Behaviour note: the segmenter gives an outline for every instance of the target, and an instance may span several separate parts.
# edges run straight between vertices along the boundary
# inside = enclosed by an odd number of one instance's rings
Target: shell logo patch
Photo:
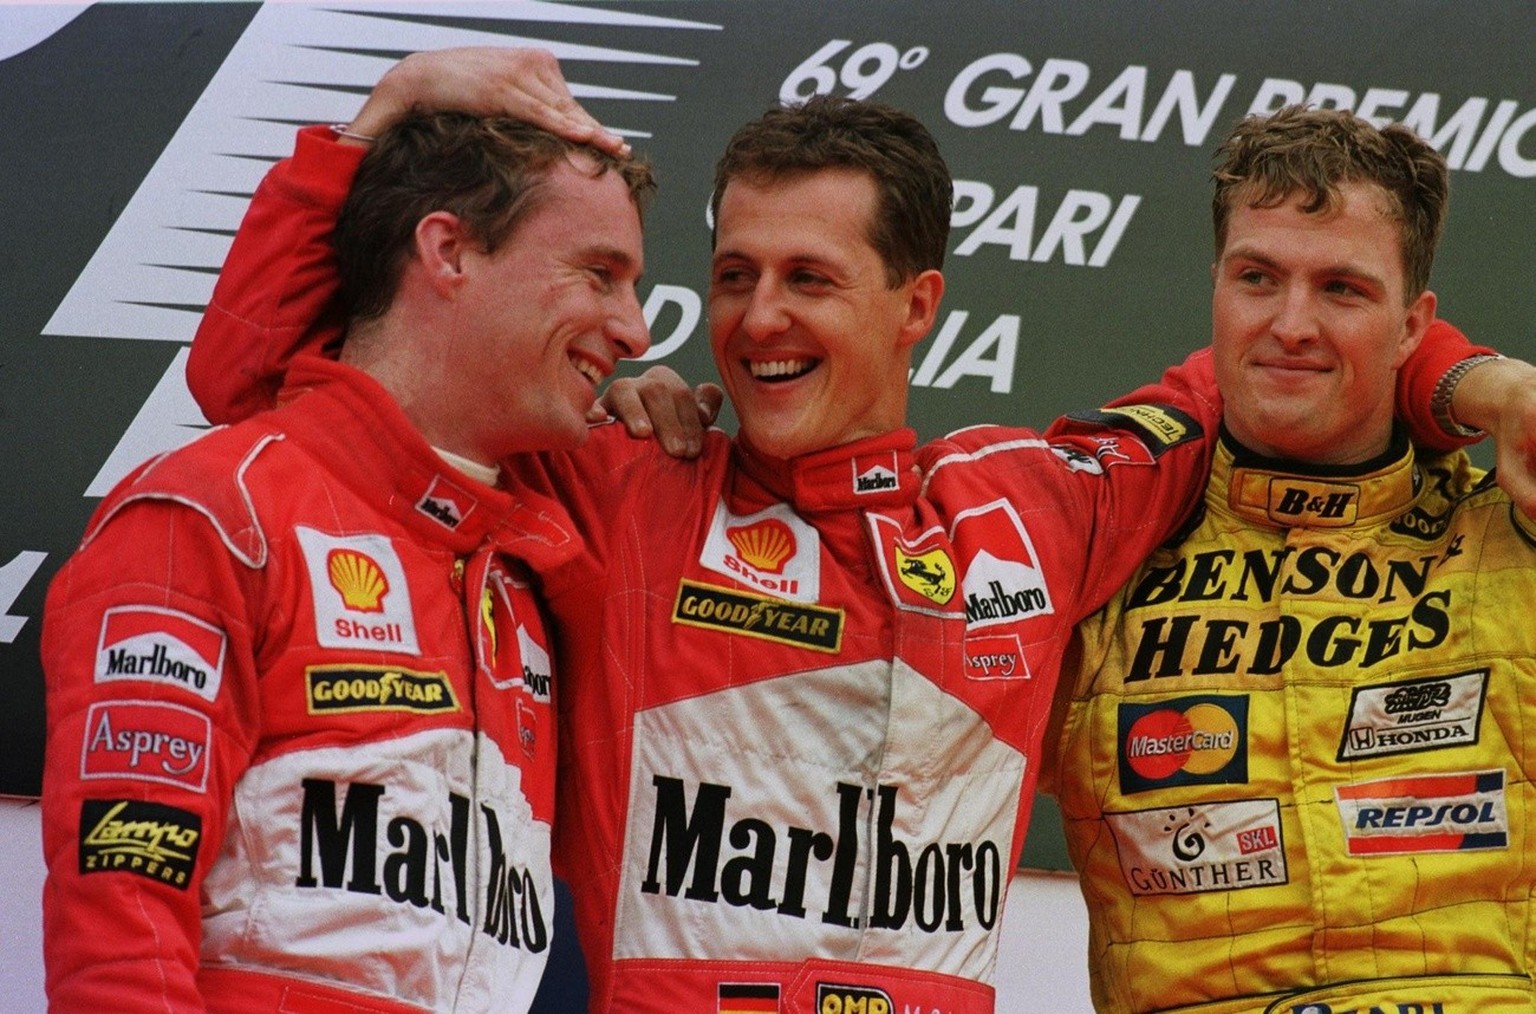
[[[764,594],[780,599],[803,603],[815,603],[820,597],[820,537],[814,528],[795,514],[788,504],[779,503],[750,515],[742,516],[732,513],[723,502],[717,504],[699,559],[702,566]]]
[[[364,554],[350,550],[334,550],[328,555],[327,571],[330,584],[338,592],[347,608],[365,612],[382,612],[382,600],[389,591],[389,583],[376,562]]]
[[[793,555],[795,548],[794,535],[785,523],[775,518],[768,518],[750,525],[727,528],[726,537],[744,561],[759,569],[776,574],[782,573],[785,562]]]

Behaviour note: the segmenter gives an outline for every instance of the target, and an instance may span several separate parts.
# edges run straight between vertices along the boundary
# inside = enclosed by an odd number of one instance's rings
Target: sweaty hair
[[[1225,246],[1229,216],[1239,202],[1254,208],[1274,208],[1299,195],[1308,214],[1333,212],[1341,204],[1339,185],[1349,183],[1375,184],[1385,191],[1388,206],[1383,209],[1399,227],[1407,298],[1409,302],[1428,287],[1435,252],[1442,233],[1449,196],[1449,175],[1444,157],[1408,128],[1396,123],[1381,129],[1349,112],[1292,105],[1267,116],[1250,116],[1239,122],[1215,154],[1213,214],[1218,255]]]
[[[915,116],[887,105],[830,96],[817,96],[801,105],[774,108],[735,132],[717,164],[710,210],[717,217],[726,186],[736,178],[757,185],[784,181],[831,169],[865,173],[877,185],[878,201],[867,239],[885,263],[888,286],[894,287],[928,269],[941,269],[947,245],[953,192],[951,174],[931,134]]]
[[[383,133],[363,159],[339,217],[333,237],[343,306],[354,323],[382,316],[392,304],[406,264],[413,251],[417,223],[435,210],[456,214],[486,253],[494,253],[524,218],[538,206],[543,184],[551,171],[562,159],[596,179],[610,171],[619,173],[638,209],[643,210],[656,188],[651,168],[644,159],[616,157],[589,145],[572,142],[522,122],[504,118],[485,118],[454,112],[410,115]]]

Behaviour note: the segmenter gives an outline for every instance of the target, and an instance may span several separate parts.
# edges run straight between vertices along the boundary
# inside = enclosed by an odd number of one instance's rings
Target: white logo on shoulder
[[[776,504],[762,511],[746,516],[734,515],[722,502],[717,505],[700,559],[703,566],[776,598],[802,602],[816,602],[819,598],[819,533],[785,504]]]
[[[321,646],[346,649],[399,651],[419,655],[412,605],[404,568],[389,538],[383,535],[333,536],[300,525],[294,529],[306,559],[314,607],[317,641]]]
[[[1054,606],[1032,540],[1013,506],[1003,499],[979,508],[959,513],[952,527],[952,541],[965,559],[962,586],[968,625],[971,629],[1016,622],[1031,617],[1054,613]]]
[[[94,675],[95,683],[122,680],[139,680],[181,687],[211,702],[216,698],[221,685],[228,640],[222,629],[180,611],[151,604],[110,607],[104,614],[98,637]]]

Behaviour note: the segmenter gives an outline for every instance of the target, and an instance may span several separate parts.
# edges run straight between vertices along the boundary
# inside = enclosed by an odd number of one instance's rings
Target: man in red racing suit
[[[518,172],[542,179],[544,202],[500,231],[503,254],[468,256],[452,299],[425,295],[418,266],[404,268],[391,306],[371,324],[365,347],[337,362],[311,357],[288,373],[284,404],[141,466],[104,500],[73,557],[50,586],[43,640],[50,731],[44,783],[45,939],[50,1007],[60,1011],[474,1011],[527,1009],[549,954],[554,895],[549,856],[557,745],[550,643],[525,565],[548,571],[577,551],[577,531],[560,505],[523,488],[498,488],[496,459],[521,446],[557,446],[584,431],[593,388],[544,330],[475,329],[476,303],[505,289],[504,260],[550,231],[624,259],[603,291],[581,290],[554,331],[591,356],[601,338],[615,357],[645,348],[644,322],[633,289],[641,251],[636,195],[648,189],[648,172],[614,162],[592,173],[582,150],[520,124],[457,118],[412,128],[427,161],[448,150],[501,178]],[[445,338],[460,348],[497,350],[514,382],[535,382],[550,362],[574,397],[540,388],[541,412],[463,421],[461,392],[492,385],[479,356],[457,366],[436,347]],[[445,204],[484,184],[468,170],[436,190],[430,174],[412,178]],[[435,211],[423,218],[454,235],[493,236]],[[422,328],[392,332],[401,313]],[[581,330],[586,319],[603,320],[601,334]]]
[[[509,463],[526,482],[559,497],[588,539],[573,562],[541,572],[542,590],[557,624],[565,684],[559,701],[562,744],[554,862],[571,881],[595,1010],[992,1010],[1000,908],[1025,835],[1045,717],[1068,634],[1169,533],[1204,475],[1218,408],[1204,356],[1110,410],[1060,422],[1046,433],[981,426],[920,448],[899,424],[777,454],[758,445],[778,440],[733,389],[744,436],[710,433],[699,461],[678,461],[612,427],[597,430],[581,452]],[[324,347],[326,205],[356,156],[314,127],[258,191],[193,349],[192,386],[210,413],[239,412],[298,348]],[[750,188],[821,228],[840,205],[814,205],[816,187],[867,186],[874,171],[814,168]],[[754,278],[794,278],[737,225],[752,219],[722,208],[717,248],[751,264]],[[859,126],[871,105],[813,102],[809,109],[774,112],[807,136],[825,136],[823,117]],[[1437,376],[1466,349],[1452,333],[1419,360],[1411,384],[1422,407]],[[897,347],[874,382],[903,409],[905,357]],[[713,315],[717,363],[730,372],[728,314]],[[914,122],[898,117],[900,138],[873,131],[883,149],[909,145]],[[947,195],[924,213],[948,226]],[[825,340],[814,373],[838,356]],[[717,289],[736,283],[717,269]]]

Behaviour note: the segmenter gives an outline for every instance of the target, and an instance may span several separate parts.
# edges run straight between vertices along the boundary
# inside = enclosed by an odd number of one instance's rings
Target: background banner
[[[1476,339],[1536,359],[1536,78],[1529,72],[1536,6],[1525,2],[1187,2],[865,0],[859,3],[696,0],[616,2],[188,3],[0,5],[0,294],[0,503],[0,795],[36,794],[45,734],[38,649],[44,591],[103,493],[136,463],[207,428],[182,379],[186,350],[234,231],[261,174],[289,151],[298,125],[349,120],[378,76],[409,51],[473,44],[543,45],[557,53],[578,99],[657,163],[663,191],[649,218],[644,303],[655,341],[650,355],[695,380],[712,377],[703,312],[709,245],[707,210],[713,162],[731,131],[772,104],[826,92],[877,98],[915,111],[936,134],[958,181],[945,301],[936,327],[914,354],[912,420],[925,437],[982,420],[1042,425],[1063,411],[1095,405],[1146,379],[1209,338],[1209,164],[1214,145],[1240,116],[1301,100],[1410,124],[1444,151],[1454,171],[1451,221],[1433,279],[1443,313]],[[1053,809],[1041,808],[1025,862],[1064,869]]]

